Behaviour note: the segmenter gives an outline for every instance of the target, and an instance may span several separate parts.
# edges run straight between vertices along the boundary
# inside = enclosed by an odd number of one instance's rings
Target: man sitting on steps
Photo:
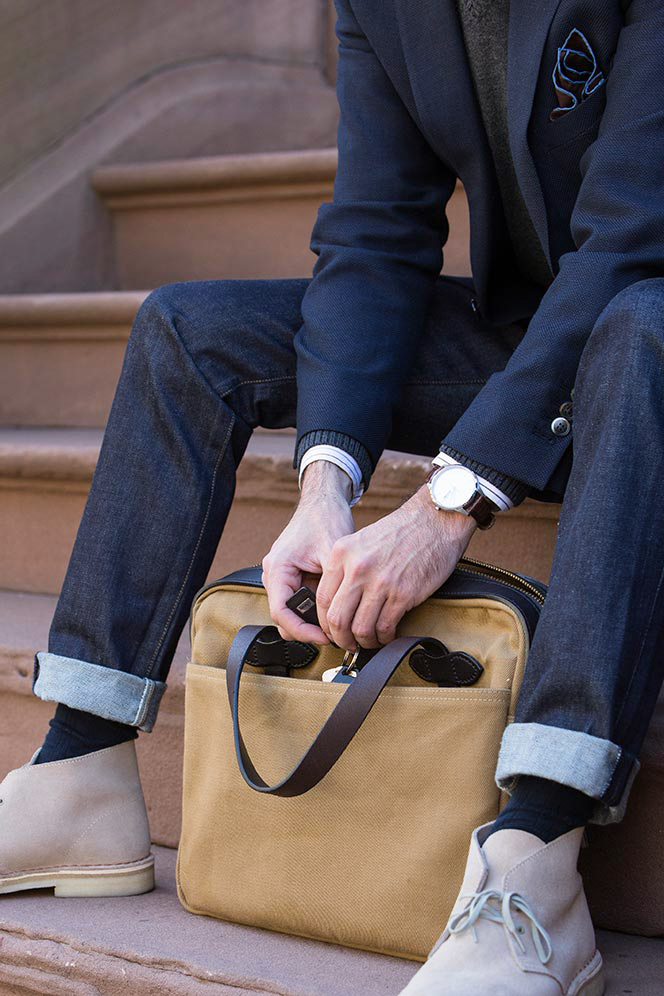
[[[664,110],[661,99],[664,11],[656,0],[337,0],[339,160],[333,200],[320,208],[310,244],[318,257],[311,279],[204,281],[163,286],[145,300],[133,326],[97,466],[45,650],[36,653],[34,694],[58,704],[43,745],[29,764],[9,774],[0,791],[0,892],[25,888],[29,873],[65,894],[137,893],[151,888],[153,860],[132,739],[153,727],[173,654],[194,596],[206,579],[232,499],[236,469],[254,428],[296,426],[301,498],[292,519],[263,562],[271,613],[283,637],[356,648],[387,644],[403,614],[446,581],[476,528],[528,497],[563,502],[549,591],[531,650],[516,719],[504,735],[496,777],[512,798],[495,822],[472,836],[466,892],[457,905],[453,929],[403,992],[409,996],[603,993],[603,970],[576,865],[584,825],[621,819],[662,677],[664,657],[664,510],[661,494],[664,412],[661,371],[664,360]],[[397,510],[355,534],[350,508],[366,488],[384,447],[437,456],[430,491],[426,482]],[[459,176],[470,199],[473,280],[439,276],[447,230],[444,209]],[[305,624],[284,606],[291,592],[315,577],[321,629]],[[510,946],[507,876],[527,904],[532,929]],[[481,899],[490,888],[503,905]],[[486,882],[471,870],[486,865]]]

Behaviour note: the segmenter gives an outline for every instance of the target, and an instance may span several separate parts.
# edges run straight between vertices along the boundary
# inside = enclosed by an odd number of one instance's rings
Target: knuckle
[[[390,634],[394,632],[396,628],[396,618],[388,616],[378,622],[376,629],[379,634]]]
[[[342,540],[336,540],[329,551],[329,559],[331,564],[335,565],[344,558],[345,550],[345,546]]]
[[[346,566],[346,572],[351,579],[357,579],[363,577],[367,571],[368,565],[365,559],[361,557],[354,557]]]
[[[343,537],[334,543],[330,551],[330,560],[335,567],[344,566],[353,555],[353,548],[346,537]]]

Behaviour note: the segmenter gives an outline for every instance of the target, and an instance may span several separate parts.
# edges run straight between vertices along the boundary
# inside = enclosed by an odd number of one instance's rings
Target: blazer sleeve
[[[442,265],[442,248],[448,233],[445,206],[454,189],[456,177],[431,149],[357,22],[349,0],[336,0],[338,49],[337,96],[339,105],[338,162],[332,201],[321,204],[311,236],[311,248],[318,258],[302,301],[302,320],[294,341],[297,360],[297,449],[304,436],[317,430],[331,430],[353,438],[366,448],[374,468],[389,438],[393,410],[398,401],[423,330],[434,286]]]
[[[544,488],[572,439],[572,433],[560,438],[550,428],[562,403],[569,400],[580,358],[591,332],[607,305],[619,292],[641,280],[664,275],[664,7],[660,0],[631,0],[606,81],[606,101],[597,137],[581,158],[582,181],[571,218],[571,232],[576,249],[561,256],[559,272],[544,295],[526,333],[503,370],[491,376],[443,442],[447,446],[540,490]]]

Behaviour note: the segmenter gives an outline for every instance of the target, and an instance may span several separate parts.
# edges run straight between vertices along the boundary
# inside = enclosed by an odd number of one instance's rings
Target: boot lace
[[[526,929],[522,925],[515,923],[514,913],[520,914],[529,923],[532,940],[540,961],[545,965],[550,960],[553,951],[550,938],[545,928],[541,925],[523,897],[515,892],[505,892],[490,889],[480,892],[459,897],[468,900],[466,907],[451,917],[448,924],[449,934],[458,934],[470,927],[474,941],[477,942],[476,922],[482,917],[505,926],[522,953],[526,954],[526,948],[522,936]]]

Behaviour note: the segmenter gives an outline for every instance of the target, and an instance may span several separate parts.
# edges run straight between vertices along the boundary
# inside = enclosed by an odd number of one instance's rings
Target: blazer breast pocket
[[[537,139],[548,151],[561,150],[566,157],[572,146],[580,146],[589,144],[595,137],[605,106],[605,87],[600,87],[584,101],[562,116],[552,121],[547,118],[542,122],[537,132]]]

